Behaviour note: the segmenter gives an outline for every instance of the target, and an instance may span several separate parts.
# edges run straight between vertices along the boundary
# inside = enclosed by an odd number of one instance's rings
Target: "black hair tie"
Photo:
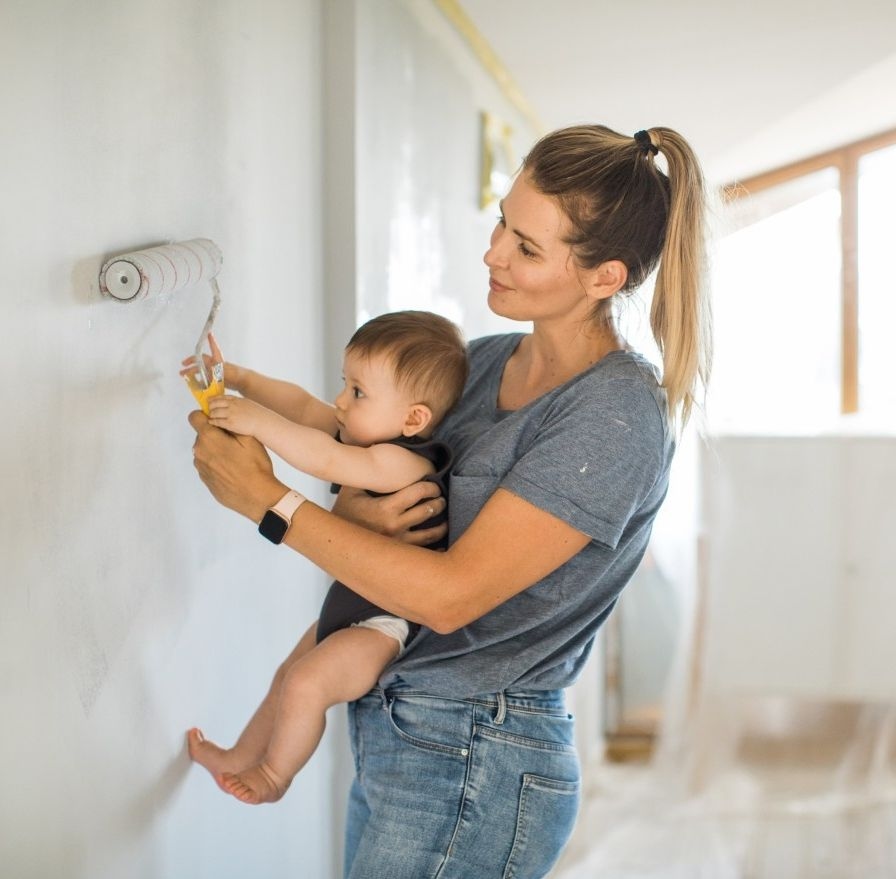
[[[645,130],[640,130],[634,134],[634,139],[645,155],[650,154],[656,156],[660,150],[652,142],[649,133]]]

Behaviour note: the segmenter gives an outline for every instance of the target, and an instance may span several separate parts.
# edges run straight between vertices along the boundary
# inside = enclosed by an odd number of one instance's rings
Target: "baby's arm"
[[[223,394],[210,400],[209,423],[234,433],[252,436],[296,469],[329,482],[385,493],[395,491],[419,480],[434,470],[432,464],[422,456],[393,444],[384,443],[363,447],[342,444],[323,430],[297,423],[251,400]]]
[[[225,360],[213,334],[209,332],[208,339],[211,354],[203,354],[206,368],[210,372],[216,364],[222,365],[224,383],[227,388],[237,391],[244,397],[255,402],[293,422],[321,430],[331,435],[335,434],[338,426],[335,415],[335,407],[317,398],[298,385],[270,377]],[[196,371],[196,356],[192,355],[182,362],[181,375],[187,375]],[[231,428],[237,432],[251,434],[249,430],[242,431]]]
[[[239,392],[244,397],[296,424],[319,430],[331,435],[335,434],[338,427],[335,414],[335,407],[317,398],[299,385],[273,378],[243,367],[228,363],[225,366],[225,385]],[[236,430],[241,433],[248,432]]]

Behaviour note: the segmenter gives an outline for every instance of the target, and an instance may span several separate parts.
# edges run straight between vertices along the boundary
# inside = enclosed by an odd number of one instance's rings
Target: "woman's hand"
[[[445,500],[441,497],[439,487],[431,481],[420,481],[396,492],[382,497],[372,497],[365,490],[342,487],[332,511],[342,518],[363,526],[368,529],[416,546],[425,546],[441,539],[447,532],[447,523],[423,530],[410,531],[445,509]]]
[[[197,435],[193,446],[194,464],[202,480],[218,502],[256,522],[260,521],[266,511],[281,498],[288,488],[274,476],[271,460],[263,446],[252,437],[233,435],[210,424],[208,418],[200,411],[190,412],[189,420]]]

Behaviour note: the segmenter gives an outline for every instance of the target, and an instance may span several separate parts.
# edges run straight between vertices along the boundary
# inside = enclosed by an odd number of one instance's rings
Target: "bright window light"
[[[729,207],[729,234],[716,244],[712,282],[715,329],[715,355],[713,375],[707,400],[707,417],[710,428],[715,432],[801,433],[814,431],[838,417],[840,408],[841,272],[839,173],[831,167],[737,200]]]

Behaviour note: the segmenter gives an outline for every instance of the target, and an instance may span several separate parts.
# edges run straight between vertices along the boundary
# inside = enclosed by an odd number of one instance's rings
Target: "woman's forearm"
[[[458,616],[452,598],[460,599],[451,572],[454,562],[449,554],[407,544],[348,522],[310,502],[306,502],[297,510],[283,543],[307,558],[330,575],[388,612],[424,625],[436,631],[450,632],[464,622],[454,623]]]
[[[403,571],[414,573],[402,582],[414,586],[413,590],[395,587],[398,580],[376,574],[358,590],[388,610],[425,624],[438,626],[438,617],[442,610],[434,599],[436,592],[426,588],[420,575],[425,574],[426,582],[435,583],[439,573],[432,565],[434,558],[445,554],[404,544],[392,537],[377,535],[363,527],[346,521],[307,501],[297,510],[285,541],[288,546],[303,554],[331,575],[346,582],[355,581],[365,569],[396,565]],[[203,413],[196,411],[190,414],[189,421],[198,434],[193,448],[195,468],[213,497],[224,506],[244,516],[257,525],[266,513],[289,489],[274,475],[271,460],[256,438],[228,433],[211,425]],[[366,565],[363,560],[365,550],[385,554],[377,557],[376,565]],[[410,550],[408,555],[395,551],[400,547]]]
[[[444,553],[401,543],[342,520],[310,503],[303,504],[296,512],[284,542],[367,599],[389,611],[446,634],[478,618],[546,576],[576,554],[590,541],[588,537],[559,519],[507,491],[498,489],[485,505],[467,531]]]
[[[450,632],[478,618],[555,570],[586,545],[589,538],[559,519],[507,491],[498,488],[463,535],[445,552],[435,552],[380,535],[340,518],[308,501],[297,509],[284,542],[337,579],[386,610],[441,632]],[[269,456],[256,438],[230,434],[211,425],[203,413],[196,411],[189,416],[197,435],[194,450],[194,464],[205,485],[220,503],[259,524],[265,512],[281,498],[288,488],[275,477]]]
[[[427,584],[437,583],[444,573],[443,553],[404,544],[394,538],[376,534],[359,525],[348,522],[308,501],[297,510],[284,542],[326,571],[389,611],[438,630],[446,613],[437,591]],[[224,506],[244,516],[257,525],[266,513],[289,489],[274,476],[270,458],[256,438],[226,432],[211,425],[201,412],[192,412],[189,421],[198,434],[194,447],[194,466],[214,498]],[[375,565],[364,561],[366,552],[376,559]],[[383,576],[380,572],[393,569],[397,576]]]

